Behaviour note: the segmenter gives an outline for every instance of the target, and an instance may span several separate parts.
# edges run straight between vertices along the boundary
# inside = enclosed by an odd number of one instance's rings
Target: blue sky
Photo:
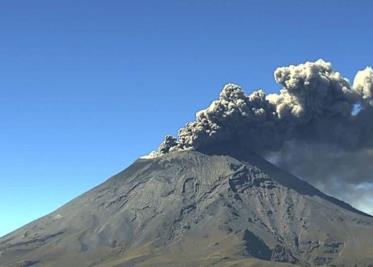
[[[141,1],[90,1],[13,0],[1,2],[0,9],[0,230],[0,236],[53,210],[74,197],[96,185],[127,166],[138,157],[155,148],[166,134],[175,134],[178,128],[194,118],[194,113],[215,99],[224,83],[233,82],[242,85],[247,92],[262,87],[268,92],[279,90],[273,79],[273,70],[279,66],[323,58],[329,61],[348,78],[352,78],[357,70],[373,64],[372,1],[245,1],[226,0],[202,1]]]

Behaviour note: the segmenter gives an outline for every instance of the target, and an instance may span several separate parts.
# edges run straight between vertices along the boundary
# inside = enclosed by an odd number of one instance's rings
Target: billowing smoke
[[[363,70],[359,71],[356,75],[354,80],[353,87],[362,98],[366,104],[373,106],[373,69],[370,67],[368,67]]]
[[[373,179],[373,70],[369,67],[356,73],[353,85],[338,72],[333,69],[331,64],[320,59],[315,62],[307,62],[303,64],[277,68],[274,74],[275,81],[283,87],[278,94],[265,94],[263,90],[257,90],[247,96],[238,85],[230,84],[225,85],[217,100],[212,102],[209,107],[198,112],[195,120],[178,131],[178,138],[167,136],[157,152],[162,154],[177,150],[203,150],[209,147],[222,146],[226,143],[235,144],[263,155],[277,164],[307,180],[322,189],[341,198],[339,188],[350,188],[351,199],[342,196],[342,198],[356,204],[360,194],[356,193],[363,184],[371,186]]]
[[[371,67],[357,73],[353,87],[340,73],[333,70],[331,64],[322,60],[314,62],[308,62],[296,66],[280,67],[275,72],[275,81],[283,86],[279,94],[272,94],[266,95],[263,90],[258,90],[247,96],[238,85],[228,84],[223,88],[218,100],[212,102],[209,107],[197,113],[195,121],[189,123],[183,128],[179,130],[178,139],[168,136],[160,149],[161,154],[174,150],[193,149],[197,150],[229,141],[233,141],[252,150],[260,153],[280,150],[287,141],[295,140],[308,142],[333,144],[344,149],[357,149],[371,143],[372,124],[373,86],[373,72]],[[354,113],[358,107],[359,111]]]

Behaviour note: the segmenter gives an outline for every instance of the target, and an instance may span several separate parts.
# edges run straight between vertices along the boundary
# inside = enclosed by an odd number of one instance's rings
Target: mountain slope
[[[0,266],[286,266],[373,266],[373,219],[342,202],[325,195],[308,184],[281,170],[254,154],[229,156],[209,155],[193,151],[171,153],[154,159],[139,159],[127,169],[48,215],[33,222],[0,239]]]

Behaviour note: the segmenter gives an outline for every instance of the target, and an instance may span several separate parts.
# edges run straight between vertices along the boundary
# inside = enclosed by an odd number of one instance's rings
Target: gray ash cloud
[[[357,149],[371,143],[372,121],[373,72],[370,67],[358,72],[353,85],[338,72],[333,69],[331,64],[322,60],[277,68],[274,75],[276,82],[283,86],[279,94],[272,94],[266,95],[263,90],[258,90],[246,96],[240,86],[233,84],[225,85],[219,96],[218,100],[213,101],[210,106],[196,114],[196,120],[187,124],[184,128],[180,129],[177,138],[167,137],[160,150],[161,154],[176,150],[191,149],[198,150],[204,147],[214,145],[228,141],[233,141],[250,149],[257,152],[279,151],[285,142],[293,140],[301,140],[309,142],[334,144],[345,149]],[[360,109],[357,114],[353,114],[353,109],[359,105]]]
[[[179,130],[177,137],[167,136],[158,151],[158,155],[179,150],[202,150],[209,147],[221,146],[225,143],[232,143],[265,156],[286,169],[293,172],[321,188],[338,182],[338,185],[330,188],[339,188],[344,185],[355,190],[353,195],[357,197],[356,188],[363,183],[371,184],[373,180],[371,173],[373,158],[373,70],[369,67],[357,72],[352,84],[332,67],[331,63],[321,60],[277,68],[274,73],[275,81],[283,87],[278,94],[267,94],[262,90],[257,90],[248,95],[238,85],[232,84],[225,85],[218,98],[207,107],[196,114],[196,119]],[[339,193],[332,190],[325,190],[331,194],[339,196]]]

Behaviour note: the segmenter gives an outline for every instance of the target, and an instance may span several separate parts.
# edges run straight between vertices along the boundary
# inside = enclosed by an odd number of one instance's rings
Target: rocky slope
[[[254,154],[232,156],[210,155],[192,151],[170,153],[154,159],[139,159],[127,169],[48,215],[35,221],[0,239],[0,266],[182,266],[373,266],[373,218],[340,201],[325,195],[305,182],[277,168]]]

